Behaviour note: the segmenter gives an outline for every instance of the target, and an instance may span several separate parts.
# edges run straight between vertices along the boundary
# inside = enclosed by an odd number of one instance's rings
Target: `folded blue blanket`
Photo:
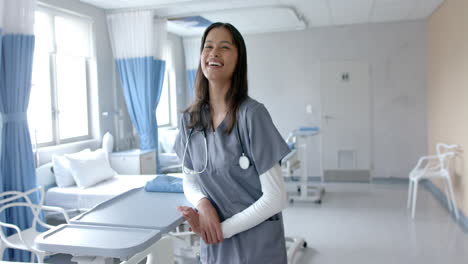
[[[183,188],[182,179],[176,177],[164,175],[157,175],[157,177],[156,178],[152,180],[147,182],[145,186],[145,191],[150,192],[158,192],[179,193],[183,193]]]
[[[303,127],[299,127],[299,131],[319,131],[320,129],[320,128],[316,126],[312,127],[308,127],[304,126]]]

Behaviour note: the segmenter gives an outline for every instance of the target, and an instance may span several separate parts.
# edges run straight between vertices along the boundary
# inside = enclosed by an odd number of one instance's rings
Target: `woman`
[[[207,28],[202,38],[200,62],[197,73],[195,87],[196,98],[192,105],[182,114],[179,126],[180,130],[174,149],[183,163],[185,175],[183,183],[185,196],[198,210],[187,207],[177,207],[191,226],[193,231],[201,235],[201,263],[237,264],[242,263],[287,263],[283,224],[281,212],[287,205],[283,179],[279,162],[289,152],[289,148],[275,127],[268,112],[264,106],[248,96],[246,47],[243,38],[236,28],[227,23],[214,23]]]

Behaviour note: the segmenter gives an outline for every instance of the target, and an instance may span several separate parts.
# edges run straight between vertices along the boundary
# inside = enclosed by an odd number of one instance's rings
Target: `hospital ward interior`
[[[0,0],[0,263],[111,264],[196,264],[200,263],[265,264],[273,263],[296,264],[467,264],[468,257],[468,0]],[[204,69],[221,71],[225,64],[215,59],[233,50],[236,57],[234,79],[244,57],[249,102],[259,103],[264,115],[250,118],[241,114],[242,103],[229,138],[217,130],[186,130],[185,112],[204,98],[215,100],[202,90],[204,79],[212,92],[214,82]],[[220,242],[208,242],[201,211],[192,201],[187,189],[189,179],[194,179],[204,200],[216,205],[217,213],[236,207],[246,199],[244,188],[257,196],[241,214],[268,198],[276,199],[284,207],[247,227]],[[238,44],[227,48],[210,39],[218,32],[230,32],[229,46],[239,40],[226,26],[207,30],[215,22],[229,23],[236,28],[245,42],[245,53]],[[266,197],[265,180],[273,171],[284,195]],[[234,174],[214,191],[203,185],[217,175]],[[279,240],[256,231],[263,225],[280,223],[269,230],[281,236]],[[239,140],[240,145],[226,152],[214,147],[218,138],[228,145]],[[247,248],[251,255],[235,254],[227,245],[240,242],[233,249]],[[274,165],[260,169],[262,161],[275,156]],[[238,214],[217,221],[223,229]],[[204,255],[225,248],[226,255]],[[284,261],[272,256],[284,249]],[[210,60],[205,67],[204,55],[207,48]],[[199,107],[199,121],[203,121],[203,108]],[[254,252],[262,258],[250,258]]]

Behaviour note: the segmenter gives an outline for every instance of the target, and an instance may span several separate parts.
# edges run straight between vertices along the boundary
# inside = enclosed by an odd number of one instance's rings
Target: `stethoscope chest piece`
[[[239,166],[243,169],[245,170],[249,168],[250,164],[250,162],[247,156],[244,155],[246,154],[242,154],[239,159]]]

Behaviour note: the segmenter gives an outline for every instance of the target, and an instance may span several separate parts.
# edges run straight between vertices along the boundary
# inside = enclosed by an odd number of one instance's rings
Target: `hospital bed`
[[[188,205],[183,194],[168,194],[160,193],[156,195],[142,191],[141,187],[145,185],[147,181],[153,179],[156,175],[118,175],[89,188],[81,189],[75,186],[62,188],[54,187],[54,177],[51,173],[50,165],[46,165],[37,170],[38,182],[48,186],[45,201],[47,205],[59,206],[67,210],[70,215],[83,213],[73,219],[70,224],[57,227],[42,235],[37,241],[38,248],[53,253],[63,253],[75,255],[74,260],[80,263],[113,263],[112,258],[120,258],[125,264],[137,263],[148,256],[147,263],[170,263],[163,258],[172,259],[172,240],[166,236],[172,230],[178,230],[169,234],[173,237],[187,237],[194,236],[193,232],[179,231],[184,221],[179,212],[175,212],[175,205]],[[293,259],[298,250],[306,245],[303,239],[297,238],[286,238],[288,245],[288,264]],[[142,215],[129,211],[128,208],[137,209],[143,204],[156,206],[161,210],[155,215],[150,214],[156,211],[153,207],[144,207],[140,213],[149,213],[148,215]],[[139,220],[146,219],[159,219],[166,224],[155,225],[154,221],[144,224]],[[82,241],[74,239],[65,240],[72,237],[86,238]],[[120,240],[134,242],[124,244]],[[147,201],[141,197],[150,197]],[[181,174],[172,174],[179,177]]]
[[[142,188],[135,188],[97,205],[88,211],[72,219],[69,224],[63,224],[40,235],[35,242],[38,249],[51,253],[61,253],[73,255],[72,261],[82,264],[109,264],[114,263],[114,258],[120,259],[121,264],[136,264],[145,259],[147,264],[165,263],[173,263],[173,251],[172,242],[169,234],[173,235],[172,231],[181,225],[184,221],[180,214],[175,208],[179,205],[191,206],[182,193],[167,193],[147,192]],[[306,246],[304,240],[300,238],[286,238],[288,245],[288,263],[291,263],[299,249]]]
[[[64,187],[63,188],[57,187],[53,187],[47,190],[45,198],[45,204],[51,206],[56,206],[70,210],[74,209],[85,210],[89,209],[100,203],[125,192],[135,188],[144,186],[146,182],[154,179],[155,175],[117,175],[112,178],[99,183],[91,187],[85,189],[81,189],[76,186]]]
[[[161,173],[181,173],[182,171],[182,167],[180,163],[179,159],[176,153],[171,152],[169,153],[159,153],[159,164],[161,168]]]
[[[50,206],[55,206],[63,208],[72,216],[89,209],[100,203],[125,192],[135,188],[144,186],[149,181],[154,179],[155,175],[117,175],[88,188],[82,189],[76,186],[62,187],[58,187],[55,182],[55,178],[52,171],[52,163],[47,163],[36,169],[36,173],[39,185],[43,186],[46,191],[45,196],[44,204]],[[46,216],[46,220],[50,218],[55,222],[60,221],[60,219],[53,219],[60,215],[50,214]]]
[[[92,209],[98,205],[136,188],[143,187],[149,181],[155,178],[156,175],[117,175],[110,179],[101,182],[93,186],[83,189],[76,186],[64,187],[57,187],[55,184],[55,179],[51,168],[52,164],[45,164],[36,170],[39,184],[46,187],[45,204],[57,206],[65,209],[67,213],[71,218]],[[179,249],[184,249],[185,256],[192,252],[196,253],[197,245],[191,237],[195,234],[192,232],[184,232],[187,228],[185,224],[176,227],[175,232],[171,232],[171,236],[180,240],[183,244],[179,244]],[[65,222],[63,218],[60,214],[50,213],[46,215],[46,221],[51,224],[60,224]],[[160,254],[159,259],[162,257],[171,258],[172,248],[166,245],[170,242],[165,241],[166,249],[164,254]],[[181,177],[181,174],[173,173],[172,176]]]
[[[158,137],[159,143],[159,164],[161,173],[177,173],[182,172],[182,168],[177,154],[173,151],[173,147],[179,130],[175,128],[160,128],[159,131],[159,139]]]
[[[165,236],[170,232],[185,221],[176,209],[177,205],[190,205],[182,193],[167,193],[147,192],[142,188],[136,188],[101,203],[90,210],[72,219],[69,224],[63,224],[40,235],[36,240],[36,244],[39,249],[47,252],[71,254],[75,257],[71,259],[79,264],[112,264],[114,258],[120,259],[123,264],[138,263],[147,257],[146,264],[167,263],[162,257],[168,255],[167,251],[172,249],[170,239]]]

